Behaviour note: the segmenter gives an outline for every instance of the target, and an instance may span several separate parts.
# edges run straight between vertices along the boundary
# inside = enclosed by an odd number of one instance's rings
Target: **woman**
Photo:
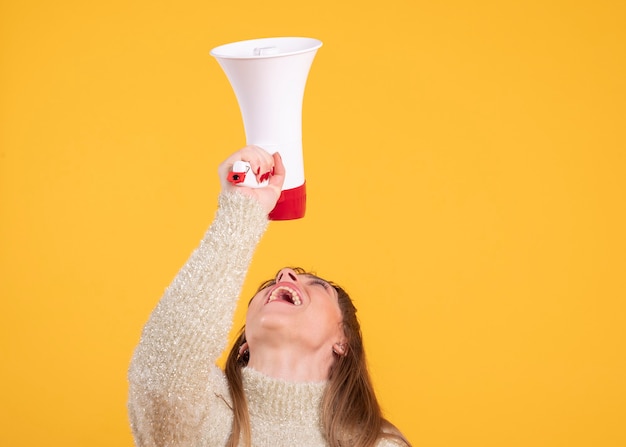
[[[222,189],[215,218],[204,238],[168,288],[146,324],[132,360],[129,373],[129,412],[136,446],[279,446],[384,446],[409,445],[397,429],[382,417],[367,371],[356,311],[345,291],[338,286],[298,269],[281,269],[275,278],[263,285],[249,303],[245,327],[230,352],[224,372],[215,365],[226,345],[238,296],[254,251],[268,225],[268,215],[278,200],[286,171],[278,154],[272,155],[255,146],[248,146],[229,157],[219,168]],[[270,178],[266,187],[256,189],[232,185],[226,180],[234,161],[248,161],[259,180]]]

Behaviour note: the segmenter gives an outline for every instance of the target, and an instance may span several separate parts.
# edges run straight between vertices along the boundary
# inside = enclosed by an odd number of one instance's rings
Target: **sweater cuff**
[[[253,240],[259,240],[268,227],[269,223],[268,215],[257,200],[239,192],[236,191],[232,192],[221,192],[218,198],[218,208],[216,214],[216,221],[226,224],[231,234],[236,234],[245,239],[249,237]]]

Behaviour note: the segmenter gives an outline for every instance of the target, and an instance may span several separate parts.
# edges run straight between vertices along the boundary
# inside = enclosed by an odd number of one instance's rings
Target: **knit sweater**
[[[136,446],[141,447],[224,446],[230,434],[233,419],[232,404],[225,375],[216,363],[226,346],[237,301],[254,251],[268,225],[267,215],[256,201],[239,193],[225,193],[220,196],[216,217],[199,245],[179,272],[150,316],[132,359],[129,372],[129,415]],[[320,404],[326,383],[293,383],[267,376],[248,367],[241,372],[250,416],[252,442],[254,446],[280,447],[287,446],[327,446],[321,433]],[[396,445],[383,439],[378,446]]]

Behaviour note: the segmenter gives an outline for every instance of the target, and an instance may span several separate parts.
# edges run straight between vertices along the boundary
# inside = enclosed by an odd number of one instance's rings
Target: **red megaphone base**
[[[305,215],[306,203],[306,182],[295,188],[283,190],[274,208],[269,215],[269,220],[293,220],[301,218]]]

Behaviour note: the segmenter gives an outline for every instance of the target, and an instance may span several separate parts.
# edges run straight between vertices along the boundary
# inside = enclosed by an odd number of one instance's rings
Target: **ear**
[[[240,347],[238,351],[238,359],[242,357],[246,352],[247,351],[249,351],[248,344],[246,340]]]
[[[334,344],[333,347],[333,351],[336,355],[343,356],[347,355],[348,350],[348,346],[347,342],[343,341],[345,342],[339,342]]]

